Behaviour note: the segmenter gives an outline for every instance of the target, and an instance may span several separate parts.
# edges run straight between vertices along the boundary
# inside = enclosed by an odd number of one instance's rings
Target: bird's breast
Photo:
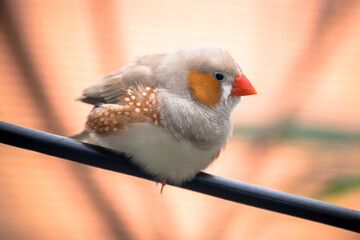
[[[166,178],[174,184],[179,184],[194,177],[200,170],[204,169],[218,156],[220,149],[215,148],[204,150],[200,149],[190,142],[185,140],[181,141],[177,139],[170,133],[163,128],[150,123],[135,123],[124,127],[120,135],[114,135],[100,136],[95,134],[91,134],[92,140],[103,146],[117,151],[126,153],[134,163],[141,167],[144,171],[154,176],[159,180]]]
[[[231,133],[232,127],[230,119],[230,109],[221,108],[220,106],[212,107],[184,98],[179,98],[178,96],[162,91],[159,94],[159,107],[162,118],[162,125],[178,139],[184,139],[191,142],[199,148],[203,149],[220,148],[224,145]]]

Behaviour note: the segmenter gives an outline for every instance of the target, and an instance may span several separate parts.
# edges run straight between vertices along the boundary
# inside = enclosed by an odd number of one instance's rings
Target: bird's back
[[[156,79],[154,79],[154,73],[157,66],[159,66],[166,54],[157,54],[153,55],[146,55],[138,58],[130,65],[121,69],[121,70],[112,73],[101,78],[99,83],[89,87],[84,90],[82,95],[77,99],[83,102],[95,105],[96,107],[102,104],[107,103],[116,103],[119,97],[125,92],[122,91],[130,86],[145,85],[151,87],[156,87]]]

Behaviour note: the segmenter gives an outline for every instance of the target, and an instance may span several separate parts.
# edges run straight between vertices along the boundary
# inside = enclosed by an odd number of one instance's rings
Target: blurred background
[[[360,204],[360,1],[352,0],[285,1],[279,0],[168,1],[162,0],[123,0],[119,1],[71,0],[54,1],[32,0],[0,0],[0,120],[60,135],[68,136],[82,129],[91,106],[75,101],[84,88],[97,82],[100,77],[120,68],[139,55],[170,52],[179,49],[205,44],[216,44],[230,51],[260,94],[246,97],[233,113],[234,134],[220,157],[206,172],[359,210]],[[186,239],[343,239],[359,239],[359,235],[348,231],[231,202],[173,187],[166,187],[163,194],[159,195],[160,187],[149,181],[86,166],[60,159],[0,144],[0,239]]]

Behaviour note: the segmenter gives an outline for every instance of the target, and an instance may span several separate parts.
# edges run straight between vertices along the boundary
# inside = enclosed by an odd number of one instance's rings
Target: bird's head
[[[212,107],[219,105],[223,105],[227,103],[234,105],[239,101],[241,96],[251,95],[257,93],[255,89],[249,81],[235,61],[226,50],[215,46],[204,46],[200,47],[181,50],[167,56],[161,64],[159,74],[166,89],[179,96],[189,98]]]

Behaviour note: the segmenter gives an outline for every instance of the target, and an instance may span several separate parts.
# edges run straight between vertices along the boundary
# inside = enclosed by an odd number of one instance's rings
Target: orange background
[[[204,1],[126,0],[118,1],[64,0],[60,1],[26,0],[0,1],[0,120],[65,136],[73,134],[82,128],[91,106],[74,101],[85,87],[97,82],[100,77],[125,65],[135,56],[153,53],[163,53],[204,44],[216,44],[229,50],[259,93],[255,96],[245,97],[233,113],[234,135],[220,157],[206,172],[274,189],[314,198],[354,209],[360,209],[360,2],[348,0],[340,1],[261,0],[249,1]],[[64,160],[0,144],[0,239],[283,239],[358,239],[359,235],[348,231],[203,195],[174,187],[166,187],[163,195],[159,195],[159,187],[152,182],[74,163]]]

